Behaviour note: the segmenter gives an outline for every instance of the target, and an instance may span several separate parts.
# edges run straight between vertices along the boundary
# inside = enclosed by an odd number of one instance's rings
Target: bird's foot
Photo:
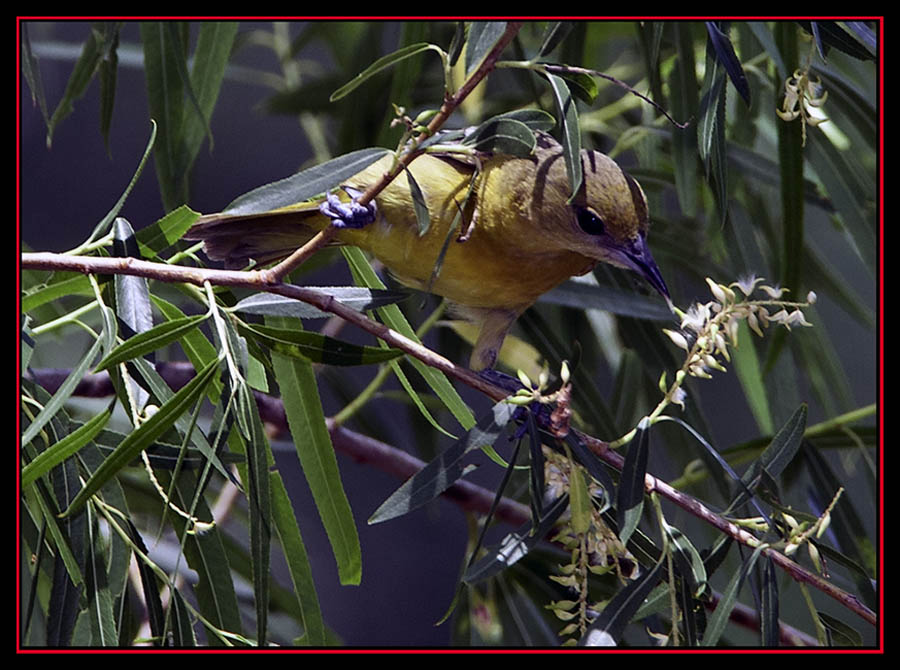
[[[360,229],[372,223],[376,217],[377,209],[374,201],[362,206],[356,201],[363,193],[350,187],[344,186],[343,190],[352,198],[349,202],[343,202],[337,195],[330,193],[326,196],[326,200],[319,205],[319,211],[330,219],[333,226],[337,228],[345,228]]]

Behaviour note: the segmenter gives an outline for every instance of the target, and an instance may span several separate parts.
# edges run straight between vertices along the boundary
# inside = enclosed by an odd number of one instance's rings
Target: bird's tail
[[[328,219],[319,212],[317,203],[311,202],[273,211],[256,214],[235,215],[224,213],[204,215],[188,230],[184,237],[189,240],[203,240],[205,252],[210,259],[224,261],[227,268],[236,269],[247,267],[251,262],[261,266],[282,259],[304,244],[327,225]]]

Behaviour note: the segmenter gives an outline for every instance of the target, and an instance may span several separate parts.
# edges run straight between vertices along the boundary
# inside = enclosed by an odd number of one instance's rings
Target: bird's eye
[[[594,212],[589,209],[577,207],[577,220],[580,228],[586,233],[590,235],[600,235],[605,233],[605,225],[602,219]]]

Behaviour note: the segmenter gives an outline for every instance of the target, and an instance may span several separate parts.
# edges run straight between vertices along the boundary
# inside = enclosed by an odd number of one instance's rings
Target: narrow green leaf
[[[108,230],[111,224],[118,216],[128,196],[134,187],[142,173],[148,159],[155,144],[158,126],[155,120],[151,118],[151,130],[149,139],[138,165],[129,182],[122,194],[107,214],[98,222],[85,244],[87,244],[95,241]]]
[[[527,124],[513,118],[496,117],[490,121],[480,125],[476,130],[466,136],[462,143],[467,146],[471,146],[481,151],[494,152],[516,156],[527,157],[533,153],[536,142],[534,134]]]
[[[21,49],[21,59],[23,75],[32,95],[32,103],[38,105],[45,124],[49,126],[50,119],[43,84],[38,61],[31,48],[31,44],[28,32],[28,22],[22,22]]]
[[[109,136],[116,91],[117,72],[118,60],[117,51],[119,43],[119,33],[121,22],[106,21],[95,24],[94,30],[98,35],[99,40],[100,60],[98,66],[99,71],[101,107],[100,114],[100,129],[108,152],[109,150]]]
[[[850,155],[837,149],[828,138],[820,133],[812,134],[810,130],[806,148],[810,165],[824,186],[829,198],[834,205],[846,229],[849,246],[861,260],[861,265],[873,274],[876,266],[877,251],[876,242],[877,238],[876,195],[874,184],[867,184],[857,177],[857,171],[853,167]]]
[[[242,333],[258,337],[274,351],[282,355],[328,365],[345,366],[366,365],[388,361],[403,355],[401,350],[355,345],[316,333],[291,329],[259,325],[239,324]]]
[[[237,198],[226,207],[224,214],[237,216],[261,213],[306,201],[337,186],[389,153],[388,149],[378,148],[366,148],[346,154],[304,170],[284,179],[261,186]]]
[[[637,432],[625,458],[621,478],[618,489],[616,505],[620,539],[623,543],[627,543],[640,520],[642,514],[645,489],[645,479],[649,448],[649,422],[646,417],[638,424]]]
[[[53,274],[48,283],[25,292],[22,296],[21,308],[23,313],[28,313],[47,303],[68,295],[92,295],[93,291],[88,277],[82,274],[62,272]]]
[[[548,506],[544,516],[536,521],[530,521],[508,535],[497,545],[488,549],[486,555],[468,567],[463,578],[465,584],[472,585],[485,580],[513,565],[543,541],[546,536],[569,506],[569,496],[565,493]]]
[[[213,361],[187,384],[162,405],[159,410],[126,437],[115,451],[106,458],[80,490],[62,516],[68,517],[81,508],[86,501],[110,479],[114,476],[145,448],[163,434],[187,408],[197,401],[213,378],[218,361]]]
[[[142,560],[138,559],[135,563],[141,582],[143,601],[146,607],[148,621],[152,635],[157,638],[162,638],[165,622],[165,615],[161,600],[156,576],[152,569]],[[125,519],[123,525],[124,529],[134,546],[145,555],[149,555],[149,552],[138,529],[130,519]],[[161,646],[161,641],[156,641],[153,646]]]
[[[581,161],[581,139],[576,104],[564,79],[553,74],[545,73],[552,89],[562,135],[561,141],[571,190],[570,201],[575,197],[581,187],[583,179],[583,171]]]
[[[297,600],[300,609],[303,632],[302,643],[314,647],[325,646],[327,642],[325,627],[307,553],[289,497],[280,474],[276,471],[270,472],[272,500],[272,515],[293,585],[293,593]]]
[[[672,322],[672,313],[659,296],[648,296],[633,292],[626,292],[614,287],[598,284],[594,281],[580,278],[576,280],[569,280],[547,292],[539,298],[539,302],[573,307],[578,309],[595,308],[624,316],[657,321]]]
[[[21,487],[27,487],[38,478],[79,450],[93,439],[106,424],[111,414],[111,410],[107,409],[93,417],[86,423],[45,450],[41,452],[21,470]]]
[[[98,554],[100,544],[95,536],[96,527],[93,509],[90,507],[85,525],[86,534],[85,543],[85,593],[90,625],[92,646],[108,647],[119,645],[114,619],[112,598],[109,589],[106,567],[106,557]]]
[[[802,256],[804,233],[803,163],[804,163],[801,129],[800,124],[780,121],[776,124],[781,182],[782,225],[783,237],[781,252],[781,285],[793,291],[799,291],[800,265]],[[795,28],[788,23],[775,23],[776,43],[786,62],[796,62],[798,57],[797,34]],[[776,82],[776,91],[780,86],[781,82]]]
[[[208,137],[212,149],[212,137],[209,123],[216,103],[239,24],[232,21],[207,21],[200,24],[189,83],[186,89],[190,92],[191,107],[185,111],[181,133],[183,145],[180,158],[181,168],[186,172],[190,169],[201,147],[204,137]]]
[[[566,21],[557,21],[549,24],[545,31],[541,45],[535,57],[536,58],[542,58],[553,51],[558,44],[570,33],[573,27],[573,23]]]
[[[616,646],[621,638],[625,628],[656,584],[665,561],[661,560],[654,565],[652,569],[644,573],[637,579],[631,582],[617,592],[590,626],[579,642],[579,646]]]
[[[144,54],[144,67],[150,116],[159,123],[158,140],[154,152],[156,171],[165,210],[171,211],[185,202],[184,184],[178,170],[178,157],[182,139],[181,132],[183,114],[183,82],[179,72],[178,61],[186,61],[186,55],[171,38],[171,30],[176,27],[165,22],[147,21],[139,23]]]
[[[47,141],[47,148],[51,147],[53,134],[61,121],[71,114],[74,108],[74,102],[82,97],[96,72],[102,56],[97,34],[92,30],[84,44],[80,55],[67,82],[64,93],[52,115],[48,124]]]
[[[240,301],[231,309],[242,313],[272,316],[293,317],[304,319],[315,318],[327,318],[333,316],[331,313],[323,311],[312,305],[284,296],[262,292],[250,296]],[[402,301],[411,295],[405,291],[379,290],[353,286],[342,287],[305,287],[305,288],[322,294],[358,311],[368,310]]]
[[[409,361],[423,377],[432,389],[466,431],[477,423],[471,411],[442,372],[428,366],[411,356]],[[352,247],[342,247],[341,250],[347,260],[356,281],[370,288],[385,289],[384,285],[377,276],[359,249]],[[416,342],[420,341],[397,305],[388,305],[377,310],[384,323],[394,330]]]
[[[269,464],[271,457],[268,441],[253,397],[248,387],[243,383],[237,390],[239,410],[248,417],[250,434],[244,440],[246,447],[246,476],[243,480],[247,486],[247,497],[250,514],[250,544],[257,629],[257,641],[260,646],[266,646],[270,592],[270,564],[272,521],[272,506],[270,490]]]
[[[749,85],[741,64],[735,53],[733,46],[727,34],[723,32],[714,21],[706,21],[706,25],[709,38],[717,58],[724,68],[736,89],[749,107],[751,103],[751,95]]]
[[[571,518],[572,530],[579,535],[587,533],[590,528],[593,508],[583,474],[580,469],[573,467],[569,475],[569,487]]]
[[[353,79],[336,90],[330,95],[329,101],[334,102],[344,97],[372,76],[404,59],[428,50],[442,51],[437,46],[427,43],[419,43],[406,46],[380,58]]]
[[[420,237],[426,234],[431,225],[430,216],[425,197],[418,183],[409,169],[404,169],[409,187],[417,222],[418,233]]]
[[[361,577],[361,560],[359,539],[350,507],[341,481],[334,450],[325,422],[314,374],[310,363],[276,353],[271,357],[291,433],[305,477],[308,483],[337,561],[339,577],[342,584],[359,584]]]
[[[195,316],[164,322],[150,329],[139,333],[127,339],[102,360],[95,369],[95,373],[104,370],[120,363],[159,349],[179,339],[198,326],[208,318],[207,313]]]
[[[675,33],[678,57],[670,76],[670,85],[672,114],[679,119],[697,119],[699,103],[694,51],[689,24],[673,21],[672,28]],[[690,218],[695,215],[697,207],[697,171],[698,137],[692,126],[684,128],[672,127],[672,145],[676,191],[680,208],[685,216]]]
[[[170,606],[171,618],[171,629],[173,646],[180,648],[198,646],[193,627],[193,618],[186,605],[184,598],[179,589],[171,589],[172,598]]]
[[[502,36],[506,29],[506,22],[498,21],[493,22],[473,21],[469,26],[465,49],[465,71],[467,76],[473,72],[482,62],[487,55]]]
[[[25,430],[21,439],[21,447],[28,445],[34,438],[61,409],[85,374],[102,348],[103,338],[99,337],[93,344],[87,353],[78,363],[46,404]]]
[[[762,372],[757,353],[752,341],[753,336],[748,326],[742,321],[739,326],[737,339],[745,345],[733,348],[731,353],[735,370],[744,392],[745,397],[759,429],[762,434],[768,435],[773,433],[774,425],[769,406],[768,395],[762,380]]]
[[[596,81],[592,76],[586,73],[570,72],[572,73],[559,73],[561,77],[566,80],[573,95],[586,104],[592,105],[595,101],[599,91]]]
[[[731,612],[736,604],[738,595],[745,579],[752,569],[765,546],[760,544],[745,561],[740,570],[736,571],[726,587],[722,592],[715,610],[708,620],[706,629],[702,643],[704,647],[716,646],[729,620]]]
[[[681,575],[684,582],[690,589],[689,595],[693,598],[699,598],[706,588],[707,580],[707,575],[703,560],[699,553],[690,540],[679,528],[670,525],[663,520],[662,525],[668,537],[671,549],[678,571]]]
[[[760,631],[762,647],[774,647],[779,646],[780,638],[779,607],[779,597],[778,576],[772,559],[767,557],[764,564],[761,593],[762,592],[760,612]]]
[[[389,362],[395,376],[403,389],[421,414],[432,427],[452,439],[456,439],[456,436],[452,434],[442,427],[433,416],[426,406],[422,399],[413,387],[401,366],[399,360],[395,359]]]
[[[864,643],[863,638],[859,631],[837,618],[821,611],[817,611],[817,615],[821,623],[827,630],[830,634],[831,640],[831,644],[836,647],[861,647]]]
[[[152,224],[138,231],[135,235],[139,248],[141,257],[150,260],[157,259],[159,254],[177,242],[196,220],[200,214],[183,205]]]
[[[426,465],[423,469],[411,477],[383,502],[370,518],[368,524],[375,524],[401,516],[421,507],[439,496],[457,481],[466,472],[461,460],[474,449],[493,445],[504,431],[514,412],[516,406],[501,401],[472,428],[458,440]]]

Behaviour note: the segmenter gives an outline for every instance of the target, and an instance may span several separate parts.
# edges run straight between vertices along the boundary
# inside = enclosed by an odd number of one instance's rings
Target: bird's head
[[[540,137],[537,153],[535,188],[531,200],[534,209],[531,214],[552,237],[563,247],[587,257],[637,272],[670,303],[668,289],[648,246],[649,213],[646,198],[640,185],[611,159],[600,152],[584,150],[580,153],[584,180],[576,196],[569,201],[571,192],[562,149],[555,141],[541,143]]]

